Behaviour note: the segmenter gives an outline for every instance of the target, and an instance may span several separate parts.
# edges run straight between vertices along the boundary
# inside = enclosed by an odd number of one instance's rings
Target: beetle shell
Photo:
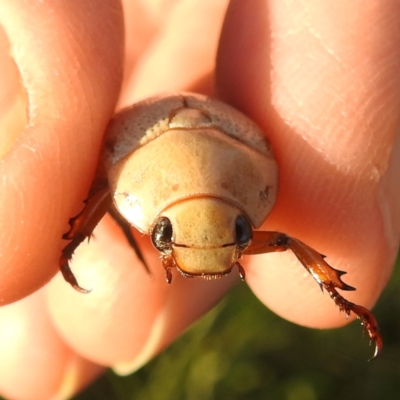
[[[199,95],[184,94],[154,97],[138,103],[119,114],[118,119],[112,120],[106,132],[102,157],[102,162],[108,174],[109,187],[116,207],[128,222],[144,233],[149,233],[154,222],[161,212],[174,204],[186,199],[208,197],[218,198],[234,204],[248,216],[254,226],[259,227],[264,221],[275,203],[277,192],[277,166],[269,143],[260,129],[243,114],[222,102]]]

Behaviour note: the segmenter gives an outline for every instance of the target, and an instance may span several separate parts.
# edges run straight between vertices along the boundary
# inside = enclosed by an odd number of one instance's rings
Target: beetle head
[[[230,272],[240,256],[242,250],[246,248],[252,239],[252,227],[250,221],[239,208],[232,204],[220,199],[209,197],[199,197],[185,200],[175,204],[164,211],[154,224],[151,237],[154,245],[161,253],[164,266],[167,270],[167,280],[171,280],[170,269],[176,267],[185,277],[200,277],[206,279],[212,279],[220,277]]]

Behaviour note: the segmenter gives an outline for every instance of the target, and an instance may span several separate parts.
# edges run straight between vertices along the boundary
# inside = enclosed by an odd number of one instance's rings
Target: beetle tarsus
[[[60,270],[65,280],[70,283],[72,287],[81,293],[88,293],[91,291],[80,287],[75,276],[71,270],[69,266],[69,262],[72,258],[73,252],[85,238],[79,235],[77,235],[62,251],[59,263]]]
[[[375,318],[371,312],[367,309],[361,306],[354,304],[352,306],[352,310],[361,320],[364,327],[369,336],[371,342],[374,342],[375,346],[375,350],[373,356],[368,360],[371,361],[379,355],[382,350],[383,346],[383,340],[381,335],[379,331],[379,327],[377,322]]]
[[[165,278],[167,283],[170,284],[171,284],[172,280],[172,273],[170,268],[167,268],[166,270],[166,274]]]
[[[340,310],[345,312],[348,317],[352,311],[361,322],[371,341],[373,341],[375,345],[375,349],[374,354],[370,359],[370,361],[377,357],[381,351],[383,347],[383,342],[382,337],[379,331],[379,327],[377,322],[375,318],[371,312],[367,309],[361,306],[355,304],[345,299],[337,292],[335,288],[328,285],[327,284],[325,288]]]
[[[59,267],[65,280],[71,284],[76,290],[82,293],[89,293],[90,291],[79,286],[76,279],[69,266],[69,262],[72,258],[72,256],[77,247],[87,238],[91,237],[94,229],[98,223],[105,214],[112,203],[112,199],[110,195],[108,187],[102,187],[90,197],[84,201],[85,205],[81,212],[76,216],[69,220],[70,229],[62,237],[63,239],[72,241],[62,250],[62,252],[59,263]]]
[[[236,265],[238,269],[240,279],[243,281],[245,281],[245,271],[242,265],[241,264],[237,262]]]

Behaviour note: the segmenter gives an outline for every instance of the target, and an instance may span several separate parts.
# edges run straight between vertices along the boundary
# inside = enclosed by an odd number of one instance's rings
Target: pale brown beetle
[[[356,290],[340,279],[344,273],[329,266],[322,255],[302,242],[279,232],[257,231],[275,204],[278,182],[278,169],[270,145],[259,128],[240,112],[217,100],[194,94],[185,93],[150,98],[120,112],[110,123],[107,129],[98,169],[85,206],[81,213],[70,221],[71,228],[62,238],[72,241],[63,249],[60,261],[60,269],[65,279],[78,291],[88,292],[79,286],[69,266],[73,252],[85,238],[89,238],[101,218],[109,211],[119,224],[143,263],[147,267],[131,232],[131,226],[151,236],[153,244],[159,250],[168,283],[172,281],[172,271],[175,267],[184,277],[219,278],[237,267],[242,280],[246,275],[238,260],[245,255],[291,250],[320,286],[327,291],[338,307],[348,315],[353,312],[360,318],[375,346],[374,359],[382,349],[382,341],[377,322],[370,311],[343,298],[336,290]]]

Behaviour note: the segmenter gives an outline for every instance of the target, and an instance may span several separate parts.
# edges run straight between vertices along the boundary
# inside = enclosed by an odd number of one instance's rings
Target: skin
[[[152,281],[140,266],[117,227],[107,218],[97,227],[93,241],[78,248],[72,267],[83,287],[94,288],[90,295],[77,294],[58,276],[40,290],[56,272],[62,242],[61,235],[68,229],[67,220],[81,209],[95,167],[103,130],[114,109],[120,85],[123,43],[121,10],[117,1],[75,3],[72,11],[67,0],[32,6],[33,2],[0,0],[0,20],[8,40],[15,47],[14,58],[18,70],[9,65],[2,40],[0,77],[8,87],[0,102],[0,110],[8,128],[2,127],[0,231],[1,302],[8,305],[0,310],[0,335],[0,393],[16,399],[61,399],[78,391],[102,371],[98,363],[127,373],[140,366],[178,336],[194,320],[212,306],[238,280],[235,274],[214,282],[191,281],[175,275],[172,285],[166,285],[158,257],[147,237],[138,237],[154,276]],[[215,73],[218,96],[244,111],[269,134],[281,170],[279,200],[264,229],[284,231],[326,254],[331,265],[349,273],[343,279],[358,290],[345,295],[350,300],[371,308],[389,277],[398,248],[400,227],[399,190],[400,153],[399,112],[400,14],[397,1],[332,1],[248,2],[232,1],[221,36]],[[172,1],[130,1],[126,8],[127,34],[126,74],[118,107],[166,90],[190,90],[212,95],[215,51],[227,2],[182,1],[172,8]],[[247,282],[263,303],[282,316],[308,327],[335,327],[347,321],[289,253],[248,257],[244,262]],[[27,91],[30,105],[29,124],[27,128],[24,95]],[[197,27],[207,25],[201,36]],[[34,356],[40,351],[40,363]]]

